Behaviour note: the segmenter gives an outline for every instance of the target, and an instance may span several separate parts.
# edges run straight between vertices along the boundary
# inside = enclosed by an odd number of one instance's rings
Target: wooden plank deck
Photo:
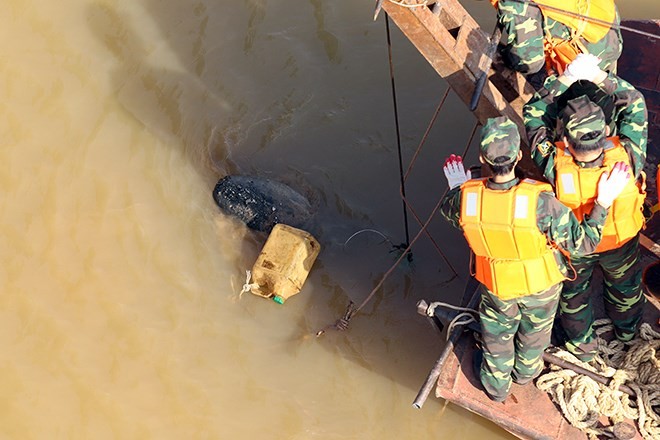
[[[497,403],[490,400],[485,394],[479,381],[478,374],[473,371],[472,360],[476,346],[474,339],[471,335],[464,335],[458,342],[444,365],[437,383],[436,396],[454,403],[490,420],[519,438],[527,440],[537,439],[548,440],[556,439],[571,440],[583,440],[587,437],[579,430],[571,426],[557,409],[547,393],[543,392],[531,385],[521,386],[513,383],[509,397],[502,403]]]

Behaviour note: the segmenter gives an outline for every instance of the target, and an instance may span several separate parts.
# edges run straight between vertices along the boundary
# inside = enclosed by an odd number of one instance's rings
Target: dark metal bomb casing
[[[269,233],[276,224],[281,223],[298,228],[304,228],[312,214],[312,208],[308,200],[302,195],[283,183],[268,179],[248,176],[225,176],[218,181],[213,191],[214,200],[223,212],[242,221],[251,229]]]

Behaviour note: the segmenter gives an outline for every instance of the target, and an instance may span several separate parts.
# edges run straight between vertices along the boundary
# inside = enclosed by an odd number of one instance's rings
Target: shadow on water
[[[162,36],[161,44],[147,44],[128,14],[107,5],[94,5],[87,11],[91,31],[115,58],[116,64],[112,77],[121,106],[140,123],[173,145],[181,145],[185,154],[208,181],[209,196],[219,176],[242,173],[276,178],[315,198],[318,220],[313,233],[324,247],[309,282],[328,296],[315,296],[301,314],[288,348],[292,355],[310,338],[329,350],[410,389],[411,402],[442,347],[441,338],[430,330],[425,319],[416,315],[415,304],[419,298],[456,303],[462,292],[468,254],[459,232],[451,229],[438,214],[428,229],[448,250],[448,261],[459,267],[457,276],[424,237],[414,246],[414,264],[397,268],[371,302],[353,319],[347,332],[330,332],[316,340],[313,333],[342,316],[351,297],[359,305],[395,260],[387,244],[378,243],[379,237],[358,237],[345,247],[345,240],[361,229],[375,229],[398,245],[401,240],[401,211],[394,149],[391,145],[392,117],[382,23],[370,24],[368,6],[364,11],[368,28],[337,37],[326,26],[322,2],[311,0],[315,41],[302,40],[292,29],[309,13],[307,6],[293,8],[290,27],[262,29],[268,19],[265,1],[247,1],[243,12],[227,12],[238,7],[231,1],[212,5],[149,0],[142,3]],[[414,102],[420,96],[441,96],[445,84],[427,67],[399,66],[414,80],[405,85],[416,92],[400,102],[408,109],[421,108],[423,122],[416,111],[401,116],[411,134],[404,133],[403,142],[416,143],[436,102]],[[420,161],[421,172],[410,180],[411,200],[424,220],[445,188],[438,165],[451,151],[433,147]],[[380,65],[355,66],[362,71],[346,74],[357,83],[350,85],[366,95],[353,102],[342,96],[328,98],[327,108],[315,101],[314,83],[326,80],[339,91],[346,78],[307,78],[328,69],[331,76],[349,68],[362,54],[351,55],[352,45],[378,52]],[[276,51],[282,45],[288,45],[281,58],[262,63],[263,50]],[[466,111],[445,115],[447,125],[465,124]],[[253,255],[261,235],[245,244],[247,255]],[[294,140],[300,127],[305,127],[303,141]],[[410,53],[415,51],[399,34],[398,39]],[[456,144],[455,140],[439,142],[436,132],[435,145]],[[420,229],[411,220],[411,236]],[[288,79],[287,85],[276,84],[276,78]],[[378,39],[369,36],[378,25]],[[335,145],[350,145],[336,152]],[[396,364],[389,355],[396,351]],[[276,69],[271,76],[263,70]],[[366,164],[372,171],[363,174]],[[350,119],[351,127],[341,125]],[[383,178],[384,170],[392,178]]]
[[[181,68],[182,60],[172,60],[167,47],[148,45],[134,26],[130,15],[109,5],[95,4],[88,8],[87,16],[92,32],[113,56],[116,62],[114,71],[111,76],[119,103],[137,121],[168,143],[181,146],[187,158],[202,172],[208,176],[211,171],[215,173],[232,173],[237,167],[227,156],[225,145],[221,142],[217,121],[225,120],[229,113],[234,111],[231,94],[221,87],[211,88],[202,82],[199,77]],[[194,70],[204,69],[199,63],[193,63],[190,67]],[[192,12],[196,15],[203,13],[199,4]],[[204,22],[202,18],[199,38],[203,38]],[[186,48],[186,53],[194,52],[191,48]],[[169,5],[162,5],[167,11]]]

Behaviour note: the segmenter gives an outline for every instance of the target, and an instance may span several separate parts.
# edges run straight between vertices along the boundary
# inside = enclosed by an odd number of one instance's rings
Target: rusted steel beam
[[[427,377],[424,383],[418,392],[412,404],[415,409],[421,409],[428,397],[431,391],[436,385],[443,367],[448,357],[453,353],[454,347],[464,331],[462,327],[458,326],[451,329],[445,345],[441,353]],[[426,312],[428,308],[428,303],[424,300],[420,300],[417,304],[417,308],[418,314],[428,317]],[[442,328],[437,329],[441,332]]]
[[[454,350],[456,344],[460,338],[464,330],[463,326],[457,326],[451,329],[447,339],[447,342],[415,398],[411,406],[417,409],[421,409],[428,397],[431,391],[436,385],[445,363]],[[468,296],[467,307],[472,308],[476,307],[481,295],[478,290],[479,284],[471,276],[465,286],[463,302]],[[428,307],[428,303],[424,300],[420,300],[417,304],[417,313],[423,316],[429,317],[427,313]],[[437,320],[442,326],[442,321],[448,323],[452,320],[445,316]],[[441,332],[442,328],[437,328]]]
[[[452,354],[456,343],[464,330],[462,327],[457,327],[452,329],[446,344],[427,377],[424,383],[418,392],[412,404],[413,407],[417,409],[421,409],[433,388],[435,387],[443,367],[448,357]]]

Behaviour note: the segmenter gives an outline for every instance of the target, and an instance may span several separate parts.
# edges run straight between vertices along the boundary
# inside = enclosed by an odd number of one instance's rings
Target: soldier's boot
[[[477,347],[473,355],[473,371],[476,377],[481,385],[481,389],[487,396],[491,400],[495,402],[501,403],[505,401],[507,396],[494,396],[489,393],[481,383],[481,367],[483,360],[483,353],[481,347]]]

